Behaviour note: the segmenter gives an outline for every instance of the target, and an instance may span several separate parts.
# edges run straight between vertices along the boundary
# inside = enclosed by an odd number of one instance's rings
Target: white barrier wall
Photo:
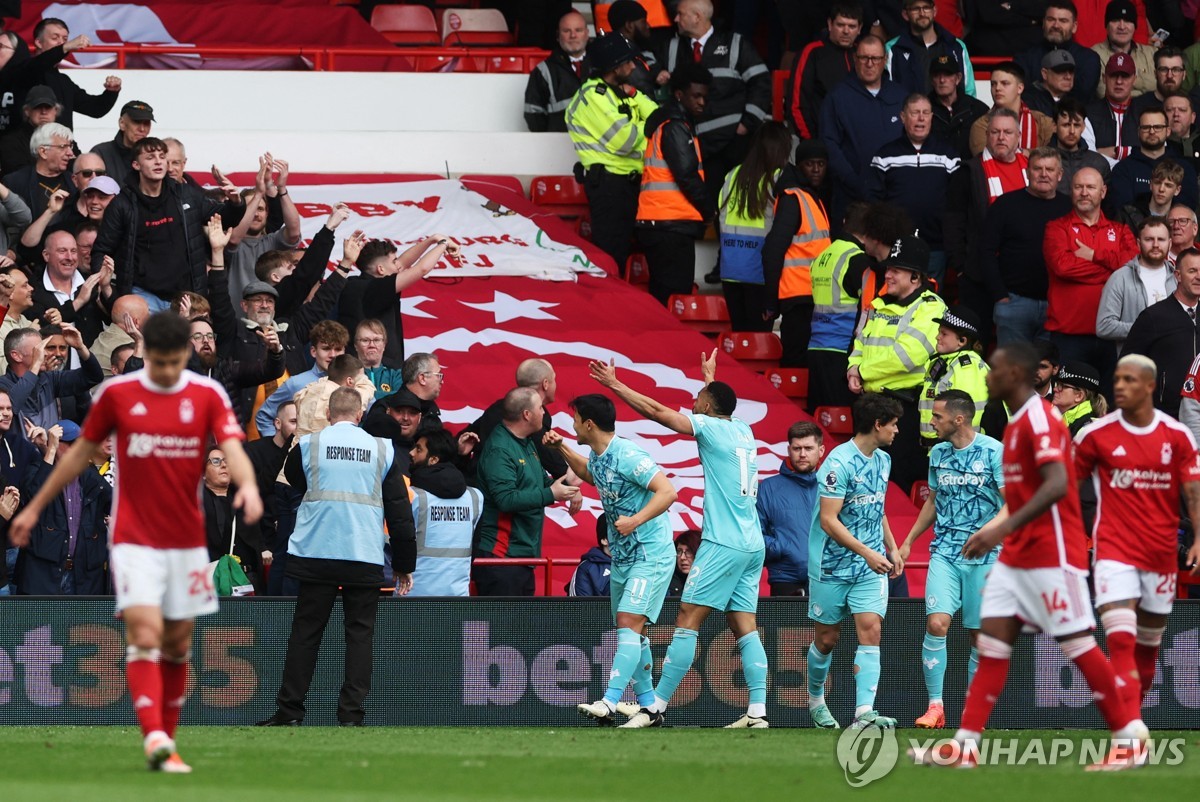
[[[117,70],[124,83],[119,103],[103,121],[75,115],[76,138],[84,150],[115,135],[120,105],[132,99],[144,100],[155,108],[154,135],[178,137],[187,146],[190,172],[202,172],[215,163],[227,172],[256,169],[258,155],[267,150],[289,161],[294,170],[306,172],[357,172],[502,173],[528,178],[539,174],[569,174],[576,158],[566,134],[530,134],[522,117],[525,79],[524,75],[259,71]],[[114,70],[72,70],[73,80],[90,92],[99,92],[105,76]],[[990,103],[990,86],[979,82],[980,99]]]
[[[256,169],[258,155],[267,150],[291,163],[293,170],[309,172],[363,172],[500,173],[524,176],[569,173],[576,158],[566,134],[530,134],[522,117],[525,75],[229,71],[141,70],[109,71],[74,70],[71,77],[88,92],[99,92],[106,74],[119,74],[124,84],[117,106],[102,120],[75,115],[75,137],[85,151],[116,134],[120,106],[131,99],[143,100],[155,108],[154,136],[177,136],[187,147],[190,171],[202,172],[215,163],[226,171]]]

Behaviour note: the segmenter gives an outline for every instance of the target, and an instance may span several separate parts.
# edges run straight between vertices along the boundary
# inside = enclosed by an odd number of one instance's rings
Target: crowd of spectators
[[[591,40],[577,11],[559,17],[555,50],[530,76],[524,111],[531,131],[566,131],[578,152],[577,175],[590,198],[593,242],[622,266],[633,247],[648,253],[652,293],[663,302],[696,274],[691,242],[716,227],[721,257],[713,272],[743,328],[768,330],[779,320],[785,367],[810,367],[810,407],[847,404],[864,391],[888,394],[903,404],[894,479],[906,488],[924,476],[930,400],[947,389],[966,390],[981,408],[976,427],[1000,437],[1009,411],[986,400],[984,351],[991,345],[1033,340],[1045,358],[1041,388],[1072,424],[1102,413],[1119,354],[1144,353],[1159,365],[1158,406],[1200,431],[1197,229],[1200,45],[1181,50],[1183,22],[1161,16],[1148,32],[1143,4],[1114,0],[1101,7],[1051,0],[997,16],[978,3],[965,18],[948,19],[934,0],[833,0],[783,12],[793,62],[782,109],[771,109],[771,75],[739,13],[731,31],[709,0],[668,3],[673,29],[650,28],[644,6],[620,0],[607,7],[612,33]],[[102,381],[142,367],[141,325],[151,313],[169,310],[191,321],[192,369],[222,383],[251,439],[248,449],[267,505],[261,525],[241,525],[229,504],[229,475],[220,451],[209,452],[204,491],[212,558],[233,550],[260,593],[289,593],[283,567],[300,497],[281,469],[295,437],[327,427],[327,402],[337,388],[354,388],[363,403],[362,429],[392,441],[413,490],[420,556],[413,595],[495,594],[533,594],[533,568],[473,562],[481,558],[538,558],[546,506],[561,502],[579,512],[579,482],[553,450],[540,447],[557,389],[553,365],[536,357],[516,366],[515,387],[460,433],[444,429],[437,404],[445,372],[435,353],[406,353],[399,296],[440,263],[458,258],[451,236],[434,234],[406,247],[336,234],[350,210],[338,205],[309,243],[303,245],[287,160],[269,152],[260,156],[253,186],[240,191],[217,173],[207,190],[186,172],[185,142],[159,134],[151,102],[121,98],[121,80],[108,78],[100,95],[87,95],[56,67],[66,54],[91,43],[50,17],[38,23],[32,44],[0,32],[0,82],[14,98],[0,117],[0,307],[0,432],[8,455],[0,518],[10,519],[72,442]],[[92,593],[107,583],[103,533],[114,473],[104,453],[48,510],[28,549],[7,551],[0,593]],[[113,138],[80,144],[71,130],[73,113],[101,117],[123,101]],[[602,592],[607,538],[604,526],[569,587]],[[1004,59],[989,69],[992,105],[978,101],[970,47]],[[780,545],[771,583],[787,593],[796,575],[795,555]],[[696,551],[687,533],[677,543],[682,577]],[[996,49],[997,30],[1020,47]]]

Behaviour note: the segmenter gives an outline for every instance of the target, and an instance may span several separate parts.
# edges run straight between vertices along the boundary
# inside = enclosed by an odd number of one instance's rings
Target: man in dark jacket
[[[612,561],[608,538],[607,517],[603,512],[598,518],[596,524],[597,545],[589,549],[582,557],[566,588],[567,595],[578,597],[606,597],[610,595],[611,568]]]
[[[83,343],[80,331],[70,324],[63,324],[61,328],[64,341],[77,353],[81,368],[68,370],[47,370],[44,361],[45,346],[49,339],[43,340],[38,331],[31,328],[17,328],[9,332],[4,341],[4,347],[8,360],[8,370],[0,379],[0,387],[7,391],[11,398],[15,414],[26,416],[36,424],[45,427],[58,422],[61,416],[58,401],[86,392],[103,380],[103,373],[97,360]]]
[[[1052,50],[1042,60],[1040,75],[1040,80],[1032,80],[1033,76],[1028,76],[1029,81],[1022,95],[1022,100],[1026,106],[1032,110],[1040,112],[1053,119],[1056,113],[1057,102],[1070,95],[1074,87],[1075,73],[1074,57],[1066,50]]]
[[[884,144],[903,135],[900,113],[906,96],[904,90],[884,76],[885,51],[883,42],[876,36],[866,36],[858,43],[855,53],[855,75],[844,80],[825,99],[821,113],[821,137],[829,150],[829,167],[834,177],[834,195],[829,217],[836,227],[844,217],[845,209],[851,201],[864,199],[866,191],[865,181],[871,159]]]
[[[115,105],[122,87],[121,78],[109,75],[105,78],[103,92],[97,95],[90,95],[73,82],[67,73],[58,70],[58,65],[69,52],[90,45],[90,41],[85,35],[69,39],[69,28],[63,20],[55,18],[44,18],[34,27],[34,41],[38,55],[33,58],[43,71],[35,82],[49,86],[54,92],[62,106],[58,121],[70,129],[73,125],[73,113],[77,111],[84,115],[98,119],[104,117]],[[53,54],[43,62],[40,56]]]
[[[854,46],[864,28],[862,5],[852,0],[838,0],[831,5],[826,30],[821,32],[818,38],[806,46],[797,59],[790,76],[787,91],[786,118],[800,138],[815,138],[819,136],[820,114],[825,97],[848,76],[854,74]]]
[[[930,81],[933,88],[929,94],[933,111],[933,133],[950,142],[960,156],[969,154],[969,133],[974,122],[988,112],[988,105],[963,91],[963,74],[961,65],[948,56],[939,56],[930,63]]]
[[[1136,319],[1123,346],[1121,355],[1140,354],[1153,359],[1158,368],[1155,406],[1175,418],[1179,415],[1181,392],[1192,362],[1200,349],[1200,334],[1197,330],[1197,304],[1200,299],[1200,251],[1190,247],[1179,255],[1175,263],[1176,290],[1171,297],[1147,307]]]
[[[717,198],[726,173],[742,161],[747,151],[750,136],[771,113],[771,75],[751,43],[738,34],[715,30],[712,24],[712,4],[707,0],[681,0],[675,18],[679,35],[670,40],[659,61],[672,75],[687,62],[699,63],[713,74],[704,118],[695,125],[703,160],[706,164],[705,181],[711,197]]]
[[[117,296],[134,292],[146,299],[152,312],[168,310],[171,298],[182,289],[202,293],[207,289],[207,266],[210,249],[205,227],[211,217],[222,212],[222,206],[191,186],[166,179],[166,144],[154,137],[145,137],[133,147],[134,171],[124,189],[109,205],[92,252],[92,272],[99,272],[105,256],[112,256],[115,263],[114,289]]]
[[[559,19],[556,46],[547,59],[538,64],[530,74],[525,93],[525,120],[530,132],[566,132],[564,113],[568,104],[588,75],[589,66],[584,54],[588,43],[587,23],[582,14],[571,9]]]
[[[104,161],[108,176],[112,177],[120,185],[124,185],[132,171],[133,145],[150,135],[151,125],[155,120],[152,107],[145,102],[135,100],[127,103],[122,107],[118,122],[119,130],[112,140],[95,145],[91,151],[100,156]]]
[[[1095,88],[1100,84],[1101,64],[1099,56],[1092,50],[1079,44],[1073,38],[1077,29],[1077,12],[1071,0],[1063,0],[1062,4],[1052,0],[1046,6],[1042,21],[1042,42],[1015,54],[1014,61],[1023,68],[1027,76],[1039,76],[1042,60],[1050,50],[1063,49],[1070,52],[1075,62],[1076,74],[1072,95],[1085,102],[1092,98]],[[981,7],[992,3],[980,3]]]
[[[670,82],[672,97],[648,118],[645,129],[647,144],[636,223],[638,238],[645,252],[649,271],[649,293],[665,306],[670,295],[691,293],[695,273],[694,242],[703,237],[706,225],[715,211],[714,195],[709,188],[708,175],[701,161],[702,143],[697,142],[697,122],[704,114],[713,78],[707,69],[697,63],[684,63],[673,72]]]
[[[900,116],[905,131],[901,137],[883,145],[873,158],[866,176],[866,193],[869,200],[890,202],[902,206],[910,215],[914,225],[931,249],[929,274],[941,286],[945,280],[946,258],[942,230],[948,189],[952,176],[960,167],[960,155],[950,143],[932,134],[932,103],[922,94],[912,94],[905,103]]]
[[[816,473],[825,452],[821,430],[809,420],[793,424],[788,431],[788,456],[782,463],[778,474],[762,481],[759,486],[757,508],[765,543],[768,580],[772,596],[808,596],[808,536],[817,507],[819,490]]]
[[[24,595],[103,595],[109,592],[108,573],[108,532],[107,521],[112,501],[112,487],[100,476],[95,467],[90,466],[45,508],[32,532],[29,545],[21,550],[16,569],[18,592]],[[44,458],[30,465],[22,486],[22,498],[32,498],[47,480],[57,459],[65,455],[80,434],[80,427],[68,419],[35,436]]]
[[[1135,66],[1132,58],[1127,54],[1117,53],[1110,58],[1105,68],[1104,79],[1105,93],[1102,98],[1091,100],[1087,105],[1087,119],[1093,129],[1097,151],[1110,159],[1119,160],[1129,155],[1138,143],[1138,122],[1131,103]]]
[[[260,523],[248,524],[240,510],[234,508],[233,501],[237,488],[232,485],[224,452],[220,448],[212,447],[207,452],[203,483],[202,500],[205,519],[207,545],[210,561],[218,561],[223,555],[231,554],[237,559],[258,594],[264,591],[262,567],[270,564],[271,553],[265,549]]]
[[[1058,192],[1069,197],[1071,193],[1071,183],[1076,172],[1085,167],[1096,169],[1102,176],[1106,183],[1111,173],[1111,168],[1107,159],[1090,148],[1082,136],[1087,124],[1085,105],[1075,97],[1069,96],[1060,100],[1055,109],[1055,134],[1046,144],[1058,151],[1062,160],[1063,174],[1058,186]]]
[[[609,7],[609,24],[613,32],[624,38],[637,53],[633,61],[633,70],[626,80],[627,84],[634,87],[640,92],[656,99],[661,93],[659,87],[667,82],[669,75],[658,63],[652,50],[653,42],[651,29],[648,22],[646,8],[634,0],[618,0]]]
[[[890,41],[888,49],[888,71],[892,81],[898,84],[908,93],[927,94],[931,88],[929,68],[933,61],[944,56],[954,60],[964,72],[970,69],[969,56],[964,45],[949,31],[934,20],[937,10],[934,0],[903,0],[903,15],[908,24],[894,40]],[[973,74],[969,74],[967,92],[973,91]]]
[[[1195,171],[1191,164],[1176,153],[1168,151],[1167,142],[1168,132],[1166,115],[1159,107],[1144,108],[1138,115],[1138,147],[1127,157],[1119,162],[1112,171],[1105,200],[1106,213],[1113,218],[1128,204],[1132,204],[1138,196],[1149,192],[1151,175],[1158,164],[1168,161],[1178,164],[1184,172],[1178,201],[1190,207],[1195,207],[1197,203],[1197,179]]]

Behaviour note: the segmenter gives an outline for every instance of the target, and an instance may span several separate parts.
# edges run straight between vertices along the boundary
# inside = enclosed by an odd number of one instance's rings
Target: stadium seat
[[[371,26],[391,42],[395,44],[408,45],[429,45],[436,46],[442,43],[433,13],[428,7],[417,5],[378,5],[372,12],[370,22]]]
[[[690,295],[674,294],[669,297],[667,307],[669,312],[686,327],[707,334],[715,334],[725,329],[729,322],[728,310],[724,297],[720,295]]]
[[[515,42],[503,15],[498,9],[474,9],[457,7],[446,9],[442,18],[441,32],[444,44],[448,46],[461,45],[511,45]]]
[[[517,55],[513,56],[495,56],[482,59],[485,72],[495,74],[527,74],[526,61],[523,56]]]
[[[474,73],[483,72],[478,59],[451,55],[432,55],[428,56],[418,56],[414,58],[414,72],[463,72]]]
[[[814,410],[814,417],[817,423],[831,434],[836,435],[848,436],[853,434],[853,425],[851,407],[819,407]]]
[[[718,344],[724,351],[749,369],[761,373],[776,367],[782,355],[782,347],[778,336],[771,332],[741,332],[723,331],[718,338]]]
[[[910,491],[910,499],[914,505],[919,508],[923,506],[930,494],[928,482],[923,480],[914,483]]]
[[[576,235],[590,242],[592,232],[590,216],[586,213],[575,220],[574,230]]]
[[[473,189],[477,187],[502,189],[516,194],[524,198],[525,192],[520,180],[513,175],[465,174],[460,177],[460,181],[469,188]]]
[[[649,275],[648,264],[644,253],[635,252],[628,257],[625,268],[625,278],[632,285],[648,285],[649,279]]]
[[[573,175],[536,176],[530,183],[530,199],[538,206],[561,217],[573,219],[580,217],[586,212],[588,207],[586,195],[582,186],[576,182]]]
[[[775,368],[767,372],[766,376],[773,386],[789,398],[798,399],[806,399],[808,395],[809,373],[808,369],[802,368]]]

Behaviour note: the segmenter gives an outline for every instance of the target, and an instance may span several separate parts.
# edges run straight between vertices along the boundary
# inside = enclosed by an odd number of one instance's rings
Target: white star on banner
[[[403,296],[403,313],[405,316],[431,319],[437,319],[437,316],[418,308],[422,303],[432,301],[433,298],[426,296]]]
[[[520,299],[496,290],[493,302],[478,303],[460,302],[469,307],[483,311],[492,312],[498,325],[514,319],[525,318],[536,320],[560,320],[555,316],[542,309],[556,307],[558,303],[550,303],[529,299]]]

